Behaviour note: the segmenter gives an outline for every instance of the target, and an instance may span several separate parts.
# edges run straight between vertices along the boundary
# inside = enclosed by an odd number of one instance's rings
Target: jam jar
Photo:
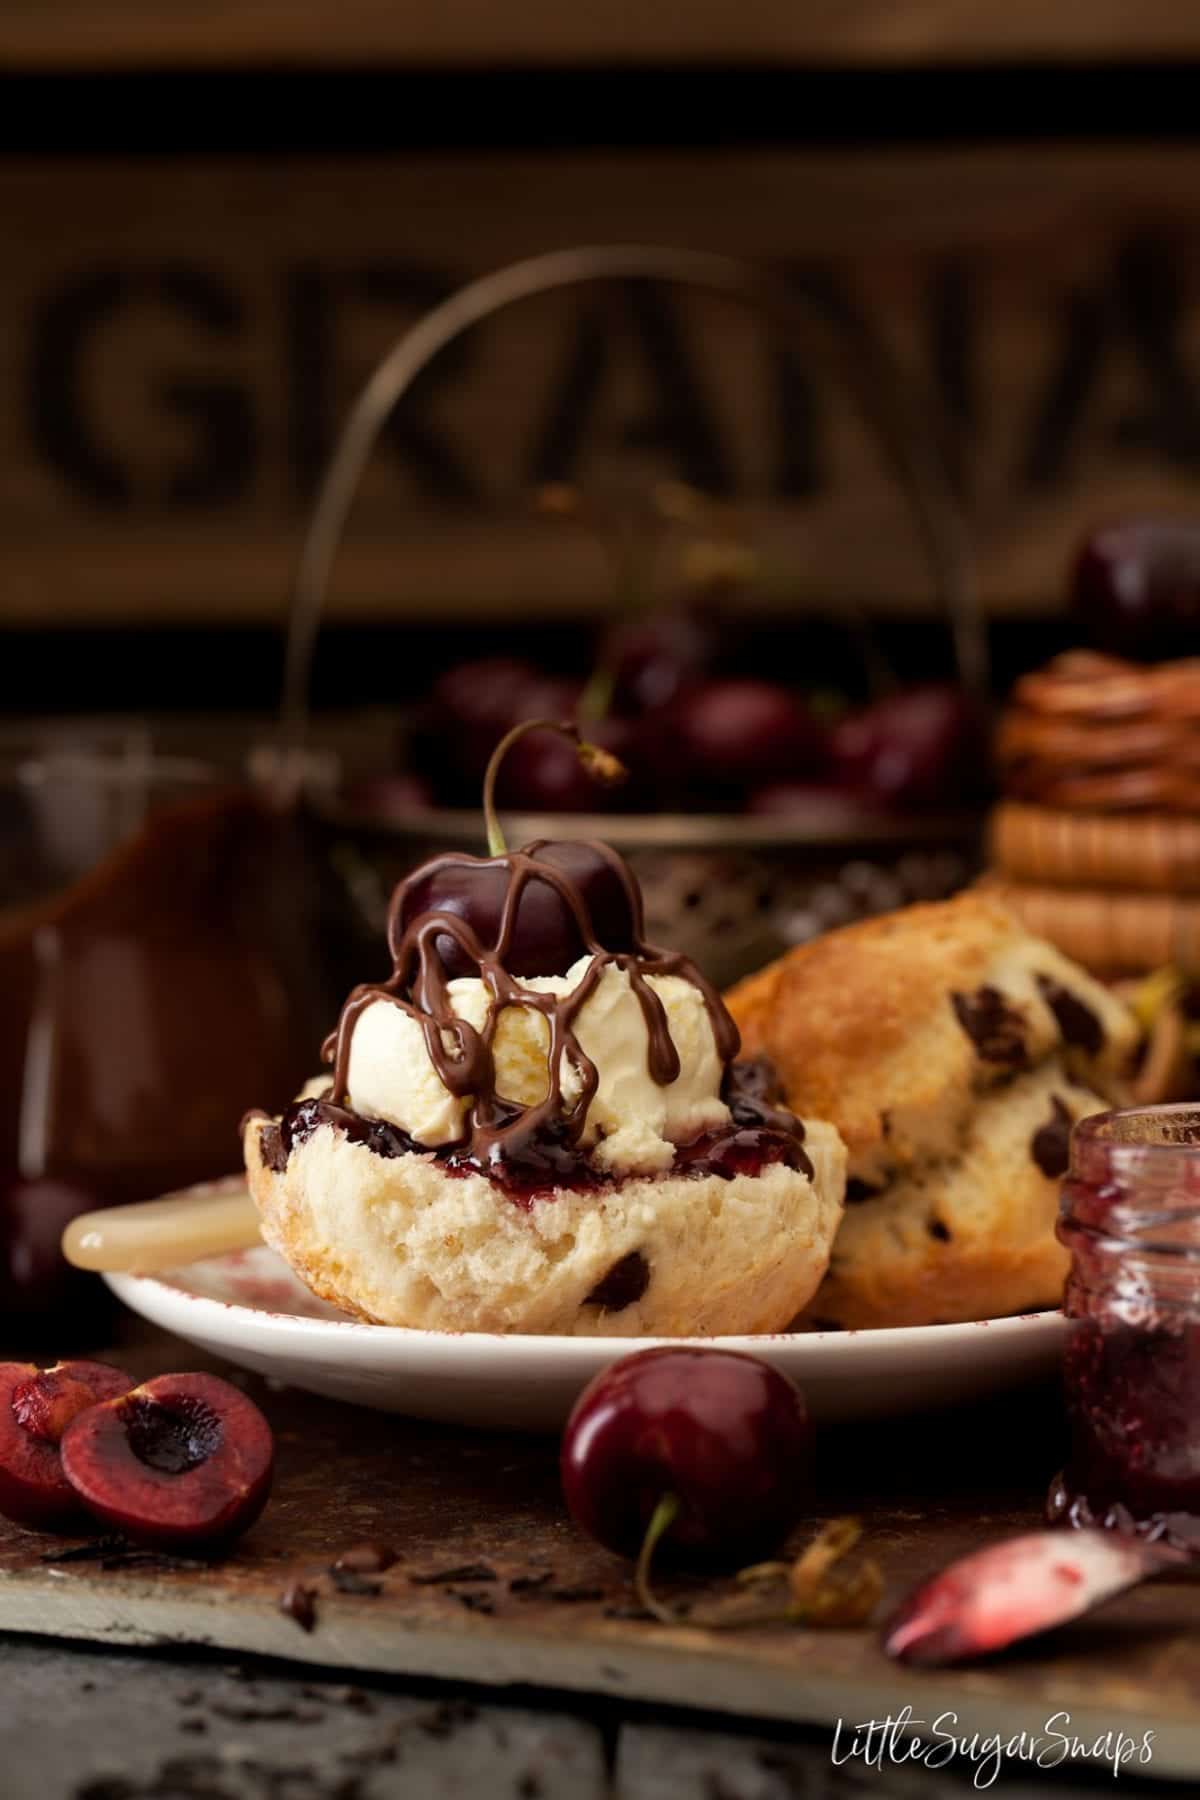
[[[1072,1255],[1064,1302],[1069,1325],[1064,1356],[1064,1380],[1070,1439],[1067,1465],[1050,1488],[1049,1516],[1078,1525],[1100,1525],[1139,1533],[1200,1552],[1200,1105],[1184,1104],[1105,1113],[1083,1121],[1073,1133],[1070,1169],[1062,1191],[1058,1237]]]

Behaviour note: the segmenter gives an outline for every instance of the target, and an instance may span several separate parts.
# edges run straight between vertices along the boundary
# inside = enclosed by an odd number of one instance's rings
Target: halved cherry
[[[68,1425],[80,1413],[129,1391],[133,1380],[116,1367],[95,1362],[69,1361],[44,1370],[32,1363],[0,1363],[0,1515],[36,1529],[54,1530],[77,1526],[84,1515],[81,1502],[64,1475],[59,1443]]]
[[[160,1376],[74,1419],[62,1442],[63,1469],[71,1485],[91,1514],[135,1540],[161,1547],[200,1545],[218,1547],[243,1534],[262,1512],[272,1484],[274,1446],[270,1427],[257,1405],[229,1383],[207,1373]]]

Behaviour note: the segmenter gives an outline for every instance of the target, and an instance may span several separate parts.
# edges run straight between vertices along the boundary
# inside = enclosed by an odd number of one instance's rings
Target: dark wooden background
[[[99,13],[89,0],[42,0],[36,8],[9,8],[0,42],[6,57],[23,66],[74,68],[82,61],[106,68],[184,63],[196,66],[315,64],[321,67],[379,58],[398,65],[591,62],[741,62],[758,57],[823,64],[971,60],[1011,57],[1119,61],[1134,56],[1179,56],[1200,50],[1200,19],[1185,0],[1060,0],[1053,6],[1034,0],[873,0],[745,0],[734,9],[719,0],[661,0],[653,7],[620,4],[567,9],[550,0],[510,0],[500,9],[489,0],[448,0],[438,7],[398,6],[372,0],[190,0],[166,9],[149,0],[114,0]]]
[[[1193,119],[1200,18],[1190,7],[879,4],[565,10],[528,0],[497,15],[478,0],[405,14],[371,3],[103,9],[60,1],[0,19],[0,208],[7,276],[0,288],[0,705],[86,703],[88,683],[45,657],[69,625],[111,704],[137,694],[115,644],[191,646],[170,673],[181,698],[246,703],[274,679],[274,646],[314,480],[352,395],[374,359],[423,308],[471,275],[535,251],[582,241],[655,241],[730,251],[772,263],[828,305],[849,310],[897,357],[926,426],[944,441],[975,539],[983,598],[1012,662],[1053,644],[1068,558],[1089,523],[1125,510],[1190,511],[1200,468],[1200,144]],[[603,559],[586,539],[531,520],[526,499],[538,479],[592,479],[627,454],[744,503],[768,573],[757,603],[783,617],[860,602],[893,621],[929,618],[930,588],[909,520],[825,361],[712,304],[630,290],[604,301],[576,296],[516,310],[446,355],[399,418],[369,475],[335,579],[331,618],[359,646],[398,625],[423,663],[429,635],[469,621],[482,647],[513,631],[557,642],[610,603]]]

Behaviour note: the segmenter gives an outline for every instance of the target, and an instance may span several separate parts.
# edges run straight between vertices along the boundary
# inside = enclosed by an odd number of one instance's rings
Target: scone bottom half
[[[315,1082],[277,1119],[251,1113],[243,1124],[247,1174],[266,1237],[316,1293],[355,1315],[381,1323],[442,1330],[629,1335],[735,1334],[783,1329],[810,1298],[824,1273],[843,1202],[846,1151],[833,1127],[803,1122],[785,1106],[768,1059],[739,1060],[739,1033],[720,996],[686,957],[647,942],[639,884],[622,858],[601,841],[538,841],[509,853],[490,804],[496,757],[485,790],[491,856],[446,853],[424,864],[395,889],[388,917],[391,977],[353,990],[322,1053],[333,1075]]]

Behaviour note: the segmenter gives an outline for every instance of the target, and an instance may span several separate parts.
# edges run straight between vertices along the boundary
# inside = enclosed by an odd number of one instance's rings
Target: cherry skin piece
[[[215,1376],[200,1373],[161,1376],[79,1416],[68,1426],[62,1441],[63,1471],[90,1514],[136,1541],[160,1548],[225,1546],[249,1528],[261,1513],[271,1489],[274,1447],[270,1426],[256,1405],[236,1388]]]
[[[35,1364],[0,1363],[0,1515],[35,1529],[56,1530],[78,1526],[84,1514],[78,1498],[63,1474],[59,1444],[66,1428],[79,1413],[127,1392],[133,1381],[120,1370],[104,1364],[76,1360],[41,1371]]]
[[[663,1552],[685,1560],[734,1566],[759,1559],[773,1551],[799,1518],[811,1493],[812,1435],[804,1398],[788,1379],[756,1358],[726,1351],[660,1346],[625,1357],[593,1379],[575,1404],[564,1433],[560,1464],[565,1501],[577,1525],[608,1548],[636,1557],[655,1509],[667,1494],[676,1496],[680,1508],[663,1539]]]
[[[408,891],[393,936],[393,954],[400,936],[416,918],[433,911],[445,911],[468,922],[485,948],[497,944],[512,867],[505,857],[478,859],[463,857],[414,882]],[[535,878],[528,881],[522,893],[505,965],[510,976],[563,975],[586,951],[573,912],[552,884]],[[634,921],[624,884],[608,859],[584,841],[543,842],[529,848],[534,857],[568,877],[576,886],[586,905],[597,941],[609,952],[631,952],[634,948]],[[448,933],[437,936],[436,947],[448,978],[478,975],[478,968]]]

